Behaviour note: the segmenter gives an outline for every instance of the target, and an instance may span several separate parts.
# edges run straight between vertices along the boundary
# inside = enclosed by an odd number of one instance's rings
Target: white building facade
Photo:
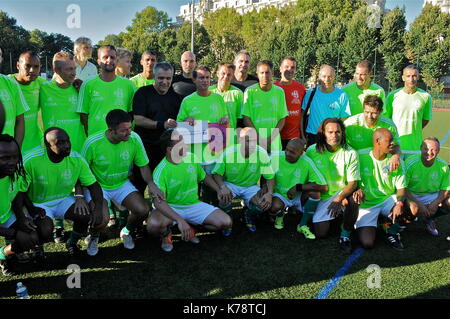
[[[244,14],[255,9],[258,11],[263,8],[273,6],[279,9],[291,5],[295,5],[298,0],[200,0],[195,2],[194,11],[194,18],[201,23],[203,19],[204,14],[208,12],[212,12],[222,8],[233,8],[240,14]],[[177,19],[180,22],[192,20],[192,2],[188,3],[188,4],[180,6],[180,13]]]
[[[424,7],[427,3],[431,3],[432,4],[440,7],[442,12],[446,13],[450,13],[450,0],[425,0],[424,3]]]

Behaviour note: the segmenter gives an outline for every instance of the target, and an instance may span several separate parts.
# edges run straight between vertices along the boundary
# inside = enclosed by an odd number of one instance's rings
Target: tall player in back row
[[[114,46],[108,45],[98,48],[98,63],[101,69],[99,75],[85,81],[82,85],[80,90],[78,103],[77,112],[81,114],[81,118],[87,137],[99,131],[103,131],[107,129],[105,119],[108,112],[114,109],[121,109],[127,112],[132,112],[132,100],[134,93],[134,87],[131,81],[115,75],[116,57],[116,50]]]

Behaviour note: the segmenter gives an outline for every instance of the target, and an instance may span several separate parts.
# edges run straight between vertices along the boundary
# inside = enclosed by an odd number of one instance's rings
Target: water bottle
[[[28,292],[26,285],[25,287],[22,282],[18,282],[16,292],[18,300],[19,299],[30,299],[30,295],[29,297]]]

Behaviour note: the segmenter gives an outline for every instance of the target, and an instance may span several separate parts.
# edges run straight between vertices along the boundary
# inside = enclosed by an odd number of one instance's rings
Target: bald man
[[[44,132],[44,139],[45,147],[40,147],[29,152],[24,158],[24,167],[27,175],[19,181],[19,191],[23,193],[27,207],[35,211],[39,211],[42,216],[47,216],[52,219],[58,217],[73,221],[73,230],[69,239],[65,244],[70,257],[77,257],[80,253],[80,248],[77,243],[81,237],[86,235],[90,225],[90,237],[87,250],[88,255],[93,256],[97,254],[99,233],[107,225],[109,218],[106,201],[104,203],[101,189],[85,160],[77,152],[71,152],[71,144],[68,134],[62,129],[55,127],[51,127]],[[94,202],[89,206],[85,205],[83,192],[81,186],[88,187]],[[71,193],[75,187],[75,196]]]
[[[421,148],[421,154],[417,154],[409,157],[405,162],[408,187],[408,204],[412,214],[421,218],[426,227],[426,229],[431,235],[435,236],[439,235],[435,221],[436,217],[450,213],[450,176],[448,163],[438,156],[440,151],[440,143],[438,139],[434,137],[426,137],[422,143]]]
[[[320,192],[327,191],[328,187],[324,177],[318,170],[314,163],[308,156],[304,154],[305,144],[305,140],[298,138],[288,141],[285,151],[272,152],[271,157],[271,161],[273,169],[275,173],[275,182],[274,193],[270,210],[270,215],[275,216],[275,222],[274,227],[280,230],[284,228],[284,221],[285,209],[292,207],[299,211],[303,211],[303,217],[296,230],[307,239],[315,239],[315,235],[310,230],[307,223],[311,220],[320,199]],[[305,205],[303,209],[301,198]]]
[[[29,110],[24,113],[24,120],[25,132],[21,150],[24,153],[40,145],[43,134],[41,129],[38,124],[39,98],[39,92],[41,85],[45,82],[44,78],[39,77],[41,65],[38,55],[32,51],[26,51],[21,54],[16,66],[18,71],[18,73],[8,75],[8,77],[17,83],[22,93],[29,108]]]
[[[197,65],[196,62],[196,57],[194,53],[190,51],[186,51],[182,54],[181,58],[182,74],[176,75],[173,78],[172,86],[175,92],[176,93],[181,96],[182,99],[196,91],[196,86],[193,81],[193,73]]]
[[[406,198],[406,188],[407,186],[403,161],[397,170],[393,171],[389,170],[389,161],[395,144],[393,135],[387,128],[378,128],[373,135],[373,148],[359,151],[359,155],[361,179],[358,183],[359,187],[352,197],[359,206],[359,211],[358,218],[355,224],[360,242],[365,249],[369,249],[373,247],[375,240],[376,230],[378,223],[378,218],[380,214],[388,218],[389,222],[382,225],[386,233],[386,240],[389,245],[397,250],[403,250],[404,248],[398,233],[400,226],[399,221],[405,217],[404,202]]]
[[[345,119],[351,115],[348,96],[344,91],[336,87],[335,86],[336,75],[334,68],[328,65],[323,65],[320,67],[318,80],[319,84],[316,88],[309,89],[304,98],[302,104],[302,109],[304,114],[309,114],[307,124],[303,129],[308,142],[308,146],[317,142],[317,130],[324,119],[335,117]],[[309,113],[306,111],[309,99],[311,99]]]
[[[24,113],[28,111],[29,108],[17,82],[11,80],[6,75],[0,74],[0,101],[3,105],[4,115],[4,124],[0,133],[13,136],[21,147],[25,132],[25,126]],[[0,48],[0,65],[3,60],[2,51]]]
[[[245,220],[247,229],[251,232],[256,232],[255,217],[259,214],[271,208],[274,183],[274,173],[271,165],[270,158],[266,150],[257,144],[257,134],[254,128],[247,127],[239,131],[239,143],[225,149],[220,158],[216,163],[211,172],[215,181],[219,185],[220,189],[225,195],[219,198],[219,207],[230,215],[232,211],[232,201],[235,197],[243,199],[246,207],[245,214]],[[266,186],[263,191],[257,184],[263,176],[267,181]],[[223,232],[224,236],[231,236],[231,228]]]

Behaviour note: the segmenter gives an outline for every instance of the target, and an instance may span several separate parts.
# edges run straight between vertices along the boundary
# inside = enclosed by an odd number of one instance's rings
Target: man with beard
[[[81,120],[85,129],[86,135],[89,136],[97,132],[106,130],[107,128],[105,119],[108,112],[114,109],[121,109],[127,112],[132,112],[132,100],[134,93],[134,86],[130,80],[120,77],[115,74],[116,58],[116,50],[114,46],[110,45],[106,45],[99,48],[97,61],[101,69],[99,75],[84,82],[81,87],[78,101],[77,112],[81,114]]]

